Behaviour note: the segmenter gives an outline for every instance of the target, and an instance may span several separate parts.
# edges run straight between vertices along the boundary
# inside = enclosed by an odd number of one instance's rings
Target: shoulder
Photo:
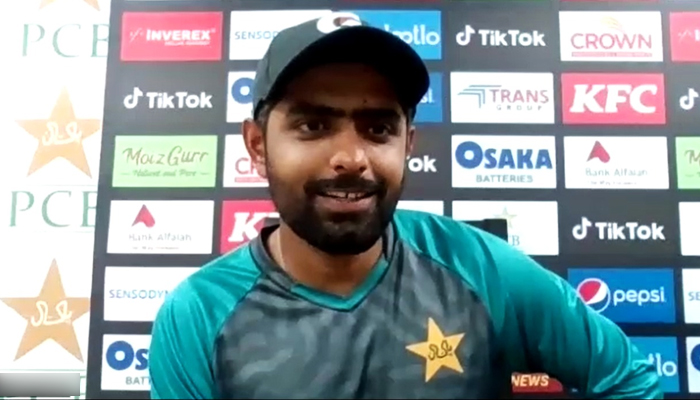
[[[205,265],[178,285],[166,298],[156,318],[156,323],[165,323],[182,318],[199,324],[202,329],[206,328],[212,337],[216,336],[219,328],[245,297],[254,287],[261,274],[250,253],[250,249],[247,245],[213,260]]]
[[[424,255],[447,268],[464,275],[469,275],[468,272],[495,263],[494,254],[517,251],[506,242],[494,235],[463,222],[447,217],[419,211],[397,210],[395,216],[394,221],[399,239],[415,251]]]
[[[528,291],[531,285],[522,285],[522,282],[538,281],[536,285],[546,285],[549,281],[561,287],[561,278],[542,267],[530,257],[498,237],[461,221],[457,221],[450,218],[417,211],[397,210],[394,220],[399,240],[412,251],[430,259],[434,263],[456,274],[472,290],[478,295],[496,317],[504,311],[510,301],[517,301],[524,296],[523,291]]]

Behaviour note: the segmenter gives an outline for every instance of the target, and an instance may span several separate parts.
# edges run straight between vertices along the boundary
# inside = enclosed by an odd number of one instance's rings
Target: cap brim
[[[376,28],[365,26],[354,26],[340,29],[323,36],[309,45],[293,58],[280,73],[272,86],[269,94],[273,97],[279,94],[295,78],[312,68],[322,65],[333,63],[360,63],[368,65],[376,70],[387,78],[394,89],[401,106],[414,110],[429,88],[429,75],[424,63],[415,50],[401,39],[391,33]]]

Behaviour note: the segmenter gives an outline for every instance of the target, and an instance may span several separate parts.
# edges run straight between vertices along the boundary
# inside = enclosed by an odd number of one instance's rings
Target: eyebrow
[[[395,109],[386,107],[369,107],[354,109],[349,112],[342,109],[305,102],[294,102],[289,109],[287,113],[298,116],[306,116],[310,115],[324,117],[340,118],[349,116],[353,119],[373,118],[380,119],[394,119],[398,120],[402,117]]]

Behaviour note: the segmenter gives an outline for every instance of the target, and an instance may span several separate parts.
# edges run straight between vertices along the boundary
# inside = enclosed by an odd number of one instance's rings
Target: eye
[[[317,120],[315,121],[307,121],[299,125],[299,130],[306,132],[313,132],[311,133],[326,131],[329,129],[329,125],[323,121]]]
[[[387,124],[373,124],[375,125],[370,125],[367,130],[367,132],[371,135],[381,136],[388,135],[392,134],[394,130],[393,130],[392,126],[391,126]]]

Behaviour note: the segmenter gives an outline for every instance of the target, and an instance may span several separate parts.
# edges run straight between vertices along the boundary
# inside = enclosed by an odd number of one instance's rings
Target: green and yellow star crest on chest
[[[440,328],[432,318],[428,318],[428,336],[426,341],[406,346],[407,350],[425,359],[426,363],[425,370],[425,382],[429,382],[438,371],[444,367],[460,373],[464,372],[461,364],[457,356],[457,349],[465,333],[454,334],[449,336],[445,336]]]

